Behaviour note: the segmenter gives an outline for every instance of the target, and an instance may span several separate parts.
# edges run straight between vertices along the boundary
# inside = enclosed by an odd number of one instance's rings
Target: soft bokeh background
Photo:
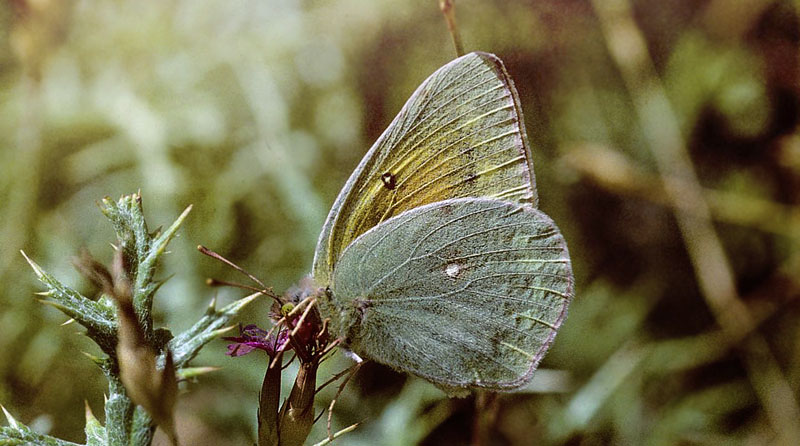
[[[800,30],[796,1],[660,0],[458,0],[457,16],[467,49],[494,52],[504,60],[520,92],[534,154],[541,205],[560,225],[570,245],[578,290],[568,318],[534,382],[525,392],[503,395],[483,412],[494,418],[490,445],[698,444],[800,444],[800,279],[800,155],[798,66]],[[176,330],[188,328],[215,293],[226,303],[242,292],[204,288],[204,277],[239,279],[231,271],[195,252],[198,243],[214,248],[282,290],[308,273],[319,228],[337,193],[356,164],[421,80],[455,55],[436,1],[344,0],[174,0],[168,1],[8,0],[0,8],[0,402],[22,422],[72,441],[82,441],[84,399],[100,415],[105,382],[82,351],[98,352],[57,310],[40,304],[32,293],[40,289],[18,251],[22,249],[49,271],[88,294],[95,292],[69,266],[81,246],[108,261],[113,233],[93,202],[141,189],[151,227],[168,224],[190,203],[195,206],[161,273],[173,276],[156,298],[160,322]],[[474,399],[449,400],[429,384],[371,365],[364,368],[345,391],[334,415],[334,428],[364,422],[339,444],[468,444],[475,411]],[[229,359],[218,340],[194,363],[224,368],[187,386],[181,401],[179,423],[188,444],[250,444],[254,437],[255,406],[264,366],[262,357]],[[243,322],[265,322],[266,303],[251,307]],[[323,379],[347,364],[342,359],[321,371]],[[322,421],[310,439],[324,438]],[[321,394],[319,410],[331,399]]]

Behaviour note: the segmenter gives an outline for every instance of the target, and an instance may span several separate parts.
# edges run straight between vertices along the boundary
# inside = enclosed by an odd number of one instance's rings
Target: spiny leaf
[[[152,243],[150,256],[157,256],[163,253],[169,242],[173,239],[182,223],[191,211],[193,206],[189,205],[168,229],[159,235]]]
[[[14,428],[18,428],[19,424],[15,418],[10,414],[4,406],[0,406],[5,416],[10,427]]]
[[[178,380],[186,380],[194,378],[208,374],[217,371],[221,369],[220,367],[206,366],[202,367],[188,367],[180,369],[177,373]]]
[[[102,368],[106,361],[106,359],[91,354],[87,352],[82,352],[84,356],[85,356],[98,366]]]
[[[152,307],[153,298],[156,292],[165,281],[160,281],[154,282],[153,277],[161,257],[165,252],[166,247],[170,241],[174,238],[181,225],[193,207],[190,204],[168,229],[153,239],[148,240],[148,249],[140,259],[135,276],[134,287],[133,302],[138,314],[149,313]],[[147,237],[151,237],[148,233]]]
[[[191,210],[192,206],[187,207],[171,226],[163,232],[159,229],[152,232],[148,231],[142,208],[141,193],[124,196],[115,201],[106,196],[100,204],[101,211],[112,222],[118,237],[118,246],[122,254],[127,275],[132,283],[133,305],[146,337],[151,340],[154,330],[151,312],[154,295],[164,281],[154,281],[153,277],[169,242],[174,238],[179,228]]]
[[[131,400],[138,405],[143,407],[157,424],[173,439],[172,443],[176,445],[173,411],[177,396],[177,381],[171,355],[168,349],[164,354],[166,359],[164,367],[160,370],[156,368],[157,352],[147,338],[140,324],[134,309],[130,283],[125,275],[123,255],[117,251],[114,261],[115,278],[112,291],[118,307],[117,315],[119,328],[118,335],[117,355],[120,378]]]
[[[34,446],[79,446],[77,444],[34,432],[28,427],[16,421],[4,407],[0,406],[9,424],[8,426],[0,427],[0,446],[15,446],[19,445]]]
[[[125,390],[117,375],[118,371],[114,370],[109,365],[104,371],[109,382],[109,394],[105,402],[106,426],[107,437],[109,445],[125,445],[130,444],[130,438],[132,434],[130,422],[134,414],[135,406],[125,392]]]
[[[149,414],[141,407],[137,406],[134,411],[133,418],[133,422],[131,428],[131,433],[130,446],[150,446],[155,430],[155,426]]]
[[[189,329],[175,337],[168,343],[169,349],[173,352],[173,356],[176,367],[180,369],[184,365],[194,358],[202,347],[221,333],[220,329],[226,325],[245,306],[259,297],[261,293],[256,293],[231,303],[219,310],[210,307],[202,318]]]
[[[149,247],[151,238],[144,218],[140,193],[128,195],[123,196],[116,202],[109,197],[105,197],[100,204],[101,211],[112,223],[119,241],[118,245],[122,250],[129,265],[138,265],[145,256]]]
[[[48,287],[49,299],[42,301],[57,308],[71,318],[75,320],[86,328],[90,337],[108,354],[114,351],[116,343],[116,319],[113,311],[101,302],[92,301],[71,288],[63,284],[45,271],[22,251],[21,252],[34,271],[41,282]]]
[[[112,246],[118,254],[111,272],[86,253],[78,261],[78,269],[104,290],[97,302],[90,300],[55,279],[29,258],[25,257],[38,277],[48,288],[41,294],[44,303],[54,306],[86,327],[90,337],[109,355],[105,358],[87,356],[100,367],[109,381],[109,394],[105,401],[105,428],[88,410],[86,424],[87,446],[102,445],[146,446],[151,443],[155,429],[153,418],[145,409],[134,404],[120,378],[120,369],[127,366],[129,372],[137,369],[140,357],[133,355],[134,360],[119,362],[118,339],[122,339],[117,302],[111,298],[118,294],[121,277],[126,280],[128,301],[133,304],[128,314],[127,330],[137,332],[135,347],[146,347],[157,366],[150,367],[149,377],[160,376],[160,381],[149,387],[149,398],[138,399],[159,415],[160,423],[173,433],[168,421],[177,391],[176,377],[180,367],[192,359],[203,345],[224,331],[223,327],[245,305],[256,297],[244,298],[218,311],[211,309],[177,342],[170,342],[172,336],[168,329],[153,329],[151,309],[154,295],[165,281],[153,279],[161,257],[190,211],[191,205],[165,230],[148,231],[142,210],[141,193],[121,197],[117,202],[106,197],[100,204],[101,211],[112,222],[119,241]],[[69,445],[73,444],[31,432],[8,415],[10,426],[1,429],[0,444]],[[211,368],[193,368],[182,371],[182,377],[189,377],[209,372]],[[164,359],[172,344],[177,346],[174,366]],[[166,393],[171,394],[169,398],[157,398]],[[162,392],[169,387],[171,392]]]
[[[85,426],[86,446],[107,446],[106,430],[97,419],[92,412],[87,401],[85,404],[85,412],[86,422]]]
[[[168,229],[157,237],[148,241],[148,249],[144,252],[139,264],[137,272],[135,276],[137,288],[143,289],[143,286],[152,282],[153,275],[161,257],[165,252],[167,244],[175,237],[178,230],[192,208],[190,204]],[[151,237],[148,233],[147,238]],[[136,294],[133,299],[136,299]]]

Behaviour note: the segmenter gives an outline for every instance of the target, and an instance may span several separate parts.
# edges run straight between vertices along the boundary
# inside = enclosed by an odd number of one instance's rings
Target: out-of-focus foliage
[[[765,444],[779,432],[797,440],[796,424],[776,407],[796,410],[800,387],[800,282],[800,136],[798,132],[800,29],[795,3],[789,1],[577,0],[512,1],[459,0],[456,13],[467,50],[485,50],[502,57],[520,92],[534,154],[542,208],[557,221],[569,243],[579,285],[570,315],[528,393],[503,395],[480,411],[493,418],[489,444]],[[111,258],[110,233],[92,202],[142,189],[150,221],[167,221],[190,203],[195,206],[161,273],[174,275],[159,292],[158,321],[183,330],[202,313],[213,292],[202,286],[204,277],[234,278],[231,271],[197,254],[192,247],[200,242],[224,254],[282,290],[308,272],[319,228],[334,197],[359,160],[421,80],[455,55],[436,1],[184,0],[163,1],[9,0],[0,7],[0,399],[21,422],[69,440],[82,441],[83,399],[99,413],[104,391],[102,374],[78,352],[97,353],[58,312],[37,302],[35,280],[18,251],[23,249],[49,272],[90,295],[94,290],[71,270],[69,259],[83,245],[104,261]],[[373,365],[364,366],[337,403],[333,429],[364,421],[342,441],[348,444],[464,444],[470,439],[475,409],[474,399],[450,400],[430,385]],[[706,255],[690,256],[693,240],[662,183],[651,138],[673,122],[696,172],[737,291],[756,328],[733,340],[708,296],[715,277],[697,277]],[[228,359],[222,343],[201,354],[203,363],[225,368],[188,386],[179,403],[179,427],[187,444],[249,444],[254,435],[256,401],[265,363],[257,358]],[[611,49],[622,46],[629,55],[651,61],[656,76],[627,77],[626,61]],[[653,93],[665,92],[671,115],[652,117]],[[251,306],[246,322],[266,321],[267,303]],[[320,371],[321,380],[348,363],[342,359]],[[629,14],[633,28],[609,15],[607,9]],[[226,289],[218,298],[227,303],[240,294]],[[624,39],[608,39],[615,29],[625,29]],[[324,438],[323,421],[310,438]],[[333,394],[320,395],[320,411]]]

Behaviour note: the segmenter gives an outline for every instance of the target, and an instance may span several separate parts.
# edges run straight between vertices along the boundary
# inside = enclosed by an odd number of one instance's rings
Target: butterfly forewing
[[[404,211],[442,200],[467,197],[493,197],[537,206],[531,156],[526,137],[517,93],[500,60],[492,55],[484,53],[470,53],[451,62],[438,70],[419,87],[384,133],[373,146],[352,175],[337,199],[323,228],[315,255],[314,276],[321,284],[327,282],[337,260],[346,247],[357,237],[381,222]]]
[[[331,284],[333,325],[351,349],[362,356],[423,377],[443,387],[506,389],[520,386],[528,380],[563,320],[573,292],[573,280],[566,244],[551,219],[531,206],[494,199],[467,198],[443,201],[410,210],[373,228],[354,241],[344,252],[334,270]]]

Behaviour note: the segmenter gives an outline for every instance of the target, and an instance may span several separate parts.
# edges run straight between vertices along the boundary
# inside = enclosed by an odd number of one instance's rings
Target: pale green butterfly
[[[330,319],[330,332],[355,354],[422,377],[453,394],[475,387],[509,391],[528,382],[563,321],[573,294],[573,279],[566,243],[552,220],[538,209],[531,157],[517,93],[500,59],[488,53],[469,53],[440,68],[418,88],[352,174],[331,209],[316,248],[312,279],[324,291],[319,296],[321,316]]]

